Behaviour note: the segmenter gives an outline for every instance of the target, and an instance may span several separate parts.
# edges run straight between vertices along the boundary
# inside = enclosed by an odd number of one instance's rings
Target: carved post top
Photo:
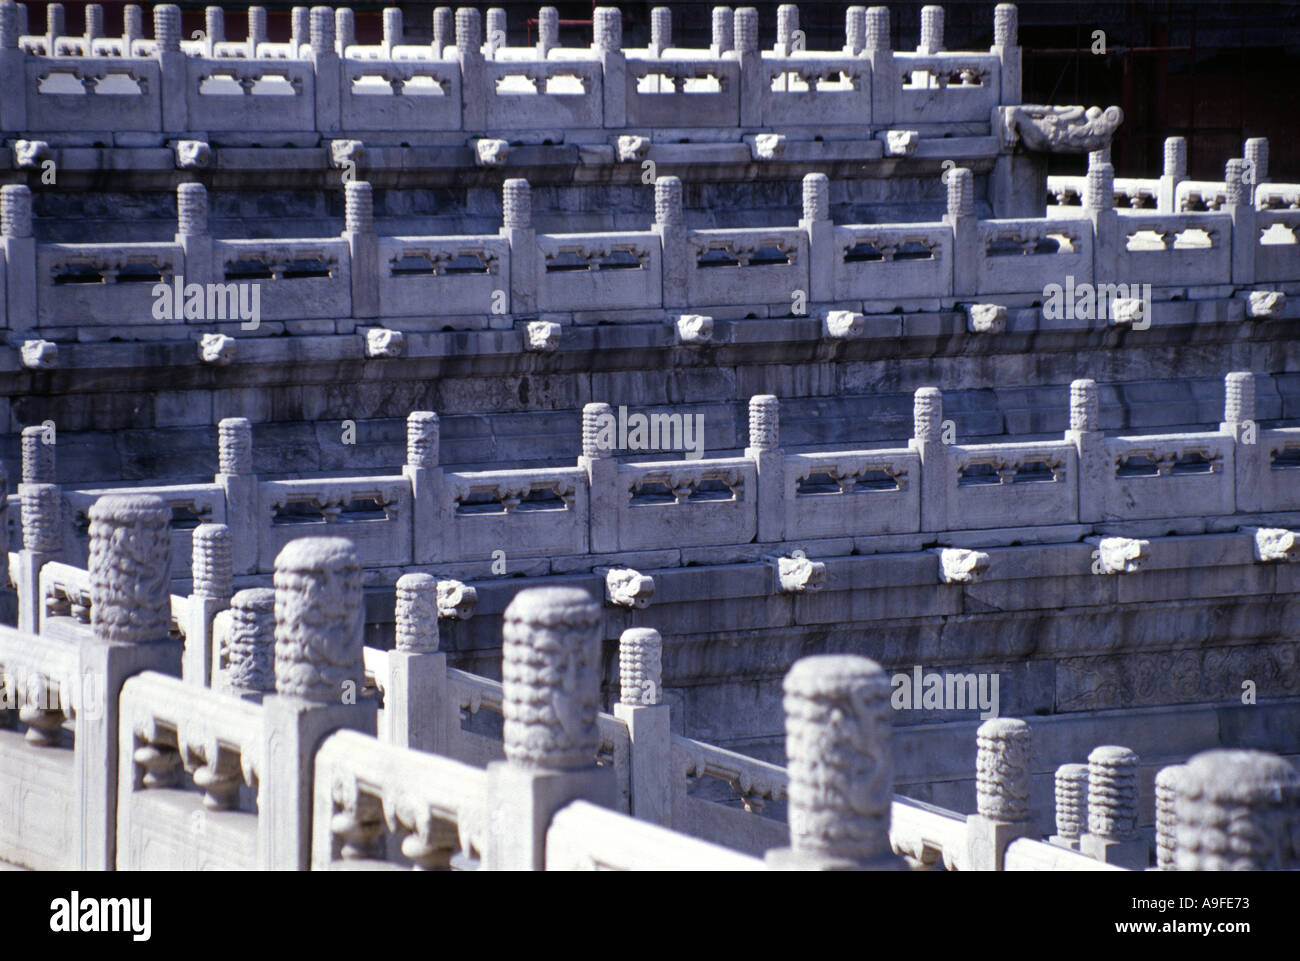
[[[192,534],[192,594],[200,596],[222,599],[230,597],[233,589],[233,544],[231,530],[226,524],[204,523],[195,528]]]
[[[826,174],[816,173],[811,173],[804,176],[802,183],[803,219],[813,221],[824,221],[829,219],[829,179]]]
[[[740,7],[735,10],[734,17],[734,39],[736,51],[744,55],[757,53],[759,49],[758,24],[758,13],[756,8],[750,7]]]
[[[1300,812],[1300,773],[1291,763],[1276,755],[1254,750],[1213,750],[1194,756],[1178,776],[1174,813],[1176,822],[1173,858],[1176,870],[1295,870],[1300,864],[1295,834]]]
[[[131,39],[140,38],[143,34],[143,18],[141,5],[136,4],[128,4],[123,9],[123,39]]]
[[[219,473],[226,475],[248,475],[252,473],[252,430],[250,421],[246,418],[224,418],[219,423]]]
[[[845,15],[845,46],[850,54],[856,56],[860,54],[866,45],[866,7],[855,5],[847,8]]]
[[[159,52],[176,52],[180,49],[179,45],[181,30],[181,14],[179,6],[172,4],[163,4],[153,7],[154,27],[154,34]]]
[[[465,56],[479,52],[482,42],[482,23],[480,11],[473,7],[458,7],[455,12],[455,42],[459,56],[463,59]]]
[[[268,588],[250,588],[238,591],[231,598],[231,610],[259,613],[274,613],[275,590]]]
[[[4,0],[0,5],[0,49],[13,49],[18,46],[19,38],[19,16],[17,4],[9,0]]]
[[[1070,429],[1076,431],[1095,431],[1100,429],[1099,406],[1099,392],[1096,382],[1090,379],[1080,379],[1070,382]]]
[[[436,412],[424,411],[416,411],[409,414],[407,420],[407,447],[406,464],[411,467],[435,468],[439,465],[440,451],[440,421]]]
[[[793,40],[794,32],[799,29],[799,10],[797,5],[787,3],[778,5],[777,44],[784,45],[788,49]]]
[[[345,198],[345,231],[354,234],[369,234],[374,232],[373,191],[372,185],[367,181],[357,181],[349,180],[344,184]]]
[[[622,14],[620,8],[604,6],[595,8],[594,19],[593,45],[596,49],[609,52],[614,52],[622,50]]]
[[[170,627],[170,596],[171,510],[161,498],[146,494],[115,494],[102,496],[90,508],[88,571],[90,575],[92,602],[91,621],[96,638],[104,642],[145,643],[168,639]]]
[[[1246,164],[1245,160],[1241,158],[1232,158],[1227,161],[1225,167],[1225,183],[1226,203],[1230,206],[1239,206],[1248,202],[1250,192],[1245,184]]]
[[[749,402],[749,448],[759,450],[775,450],[779,448],[780,404],[779,399],[774,395],[754,395]]]
[[[309,42],[310,30],[309,8],[305,6],[293,6],[291,10],[291,41],[295,56],[297,56],[298,50],[301,45]]]
[[[1015,47],[1018,43],[1018,7],[1012,3],[1000,3],[995,7],[994,16],[994,48],[1000,48]]]
[[[619,701],[624,704],[642,706],[653,706],[662,703],[662,638],[659,631],[652,628],[630,628],[620,635],[619,645],[620,685]]]
[[[680,178],[673,176],[662,176],[655,180],[655,203],[656,225],[679,225],[684,222],[683,211],[683,186]]]
[[[26,184],[8,184],[0,188],[0,235],[11,237],[31,237],[33,218],[31,189]]]
[[[1085,828],[1087,815],[1088,765],[1073,763],[1059,766],[1054,775],[1054,793],[1055,823],[1058,836],[1069,838],[1078,838]]]
[[[438,608],[437,603],[437,579],[425,573],[407,573],[396,581],[396,604],[395,608],[396,646],[398,650],[425,653],[436,653],[439,647]]]
[[[382,12],[382,42],[387,46],[396,45],[402,43],[404,26],[403,21],[403,11],[397,7],[385,7]]]
[[[865,49],[869,52],[887,52],[891,50],[891,29],[889,8],[884,6],[872,6],[867,8],[865,15],[866,40]]]
[[[506,759],[512,763],[552,770],[573,770],[594,767],[599,738],[596,720],[599,708],[601,608],[588,592],[572,587],[529,588],[517,594],[503,615],[503,736]]]
[[[446,6],[435,7],[432,15],[433,45],[436,55],[440,57],[445,48],[454,44],[454,14],[451,8]]]
[[[795,854],[859,863],[888,860],[891,854],[888,835],[893,783],[890,742],[892,715],[889,678],[877,662],[855,655],[818,655],[798,660],[783,681],[788,756],[791,847]]]
[[[652,7],[651,14],[651,35],[650,46],[657,54],[672,45],[672,14],[669,7]]]
[[[529,182],[522,178],[508,178],[503,183],[503,223],[505,227],[526,229],[532,227],[532,215],[531,190]]]
[[[225,25],[224,10],[217,6],[207,6],[205,10],[205,29],[207,41],[211,44],[225,41]]]
[[[21,435],[22,479],[23,484],[56,484],[56,444],[50,441],[50,433],[45,426],[33,425],[23,428]]]
[[[1253,186],[1268,182],[1269,140],[1265,137],[1247,138],[1244,148],[1244,156],[1251,174],[1250,182]]]
[[[956,167],[947,171],[947,214],[949,218],[967,217],[972,216],[974,211],[974,184],[972,171],[966,168]]]
[[[924,387],[916,390],[914,396],[914,438],[920,441],[939,441],[943,416],[943,400],[941,391],[934,387]]]
[[[62,493],[58,485],[45,483],[24,483],[20,490],[21,523],[24,549],[38,553],[56,553],[61,549],[62,533],[61,523]]]
[[[944,50],[944,10],[941,6],[933,5],[925,5],[921,11],[921,31],[918,52],[927,53],[936,53]]]
[[[1187,146],[1185,138],[1178,136],[1166,138],[1164,142],[1163,165],[1163,175],[1181,180],[1186,178],[1187,172]]]
[[[1255,420],[1256,414],[1256,391],[1254,374],[1249,371],[1232,371],[1225,376],[1225,410],[1224,419],[1227,424],[1238,424]]]
[[[190,182],[178,185],[177,194],[178,233],[185,236],[201,236],[209,233],[209,201],[206,189],[202,184]]]
[[[1096,161],[1090,163],[1086,177],[1083,207],[1092,210],[1108,210],[1114,208],[1114,179],[1113,166],[1107,162]]]
[[[335,53],[335,41],[336,23],[333,8],[326,6],[316,6],[311,8],[309,22],[309,40],[314,57]],[[387,11],[385,11],[385,19],[387,22]]]
[[[732,8],[724,6],[714,6],[711,11],[712,45],[718,55],[734,49],[734,14]]]
[[[977,810],[982,817],[1005,822],[1023,822],[1029,819],[1029,764],[1032,739],[1029,725],[1022,720],[1011,718],[993,718],[981,724],[977,731]]]
[[[597,402],[584,405],[582,415],[582,456],[591,459],[596,459],[611,456],[611,449],[602,440],[602,435],[608,432],[614,417],[612,407],[606,403]]]
[[[349,682],[356,694],[364,678],[362,651],[364,620],[361,567],[353,542],[341,537],[305,537],[290,541],[275,559],[275,669],[277,693],[321,703],[342,703]]]

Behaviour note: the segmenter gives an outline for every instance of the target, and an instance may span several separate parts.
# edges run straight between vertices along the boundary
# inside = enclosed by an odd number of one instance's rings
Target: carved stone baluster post
[[[672,826],[673,780],[670,769],[672,740],[669,705],[664,703],[662,681],[662,636],[653,628],[630,628],[621,634],[619,644],[620,688],[619,699],[614,706],[614,714],[627,724],[631,746],[631,813],[636,818],[668,827]]]
[[[7,471],[0,462],[0,623],[15,624],[17,620],[17,597],[10,588],[9,565],[9,513],[8,508],[9,480]],[[0,718],[4,717],[4,711],[0,707]],[[4,692],[0,688],[0,696]]]
[[[1244,176],[1247,185],[1248,201],[1253,207],[1258,187],[1269,182],[1269,141],[1267,137],[1247,138],[1244,147],[1244,157],[1246,161]]]
[[[267,14],[265,7],[253,6],[248,9],[248,20],[246,57],[252,59],[258,57],[258,45],[268,41]]]
[[[599,54],[602,65],[603,81],[603,123],[605,128],[617,130],[626,126],[627,83],[626,58],[622,48],[622,14],[620,8],[602,6],[594,9],[593,40],[592,48]]]
[[[373,699],[360,697],[365,678],[362,654],[364,615],[361,566],[352,542],[342,538],[310,537],[293,540],[280,551],[275,564],[275,693],[263,699],[265,739],[263,749],[264,768],[260,786],[259,849],[265,870],[305,870],[309,869],[314,752],[327,733],[346,728],[374,735],[377,729],[377,705]]]
[[[688,246],[683,210],[683,184],[676,176],[660,176],[655,182],[655,221],[651,229],[660,239],[662,249],[661,266],[663,301],[665,308],[689,307],[689,297],[687,288],[688,258],[694,255]]]
[[[310,8],[303,6],[294,6],[290,12],[291,34],[290,45],[292,58],[300,58],[303,54],[302,46],[310,44]]]
[[[998,56],[1000,61],[1000,105],[1019,105],[1021,101],[1021,77],[1022,65],[1021,48],[1018,42],[1018,9],[1014,3],[998,3],[994,10],[994,43],[990,52]]]
[[[267,588],[253,588],[237,592],[231,601],[221,686],[232,694],[251,700],[261,701],[265,695],[275,691],[275,591]]]
[[[1259,511],[1262,506],[1262,495],[1271,466],[1271,456],[1267,445],[1261,444],[1256,416],[1256,387],[1254,374],[1249,371],[1232,371],[1225,376],[1224,420],[1219,425],[1220,433],[1230,435],[1234,443],[1234,473],[1235,507],[1238,512]]]
[[[315,128],[323,137],[341,130],[341,64],[335,41],[335,12],[330,6],[316,6],[311,8],[309,25],[310,55],[314,64]]]
[[[180,8],[174,4],[162,4],[153,7],[154,35],[156,43],[156,53],[160,68],[160,90],[163,133],[175,136],[187,133],[189,129],[188,117],[187,68],[185,55],[180,46],[182,25]]]
[[[1185,766],[1179,778],[1175,807],[1176,825],[1174,868],[1180,871],[1266,870],[1293,871],[1300,867],[1300,774],[1290,762],[1276,755],[1250,750],[1215,750],[1196,755]]]
[[[232,536],[229,528],[223,524],[205,523],[194,529],[192,536],[192,586],[189,598],[183,669],[183,678],[188,682],[206,686],[211,683],[214,657],[213,642],[213,628],[215,615],[229,606],[233,591],[232,578]]]
[[[967,168],[955,167],[946,172],[947,209],[943,219],[953,230],[953,295],[959,298],[976,296],[980,261],[986,255],[981,245],[974,207],[974,181],[972,172]]]
[[[863,53],[872,63],[872,96],[871,121],[873,126],[880,127],[893,123],[896,113],[896,102],[900,85],[891,45],[891,29],[889,8],[884,6],[871,6],[865,12],[865,44]]]
[[[392,51],[395,46],[401,44],[404,30],[403,17],[403,11],[398,7],[385,7],[382,12],[382,38],[381,42],[382,52],[385,59],[393,59]]]
[[[513,325],[513,316],[536,314],[538,307],[538,289],[542,270],[532,220],[531,188],[527,180],[520,178],[509,178],[503,183],[503,224],[498,233],[510,243],[509,310],[506,314],[491,314],[490,325],[507,330]]]
[[[1137,825],[1138,807],[1137,770],[1139,762],[1138,755],[1130,749],[1118,746],[1101,746],[1089,753],[1088,832],[1080,838],[1080,852],[1097,860],[1135,870],[1144,870],[1148,865],[1149,855],[1148,843],[1139,835]]]
[[[1247,178],[1253,179],[1253,171],[1249,171],[1243,159],[1235,158],[1228,161],[1225,168],[1226,204],[1224,209],[1232,218],[1231,250],[1232,254],[1231,274],[1233,284],[1240,286],[1253,284],[1255,280],[1255,251],[1258,244],[1258,231],[1256,225],[1256,213],[1253,200],[1254,186]]]
[[[36,241],[33,231],[32,193],[26,184],[8,184],[0,188],[0,244],[3,248],[5,261],[5,275],[3,312],[10,330],[16,332],[31,330],[37,322]],[[22,101],[22,97],[2,97],[0,101]],[[21,89],[25,79],[16,86],[7,89]],[[9,104],[5,103],[0,110],[8,110]],[[17,127],[9,127],[5,129],[22,129]],[[21,57],[21,51],[14,51]]]
[[[1163,871],[1174,870],[1176,838],[1177,812],[1176,808],[1179,780],[1185,769],[1185,765],[1172,765],[1163,768],[1158,772],[1155,781],[1156,851],[1156,869]]]
[[[450,7],[442,6],[434,9],[432,21],[432,43],[435,59],[442,59],[447,48],[455,46],[454,12]]]
[[[1018,838],[1037,836],[1037,829],[1030,817],[1030,775],[1031,731],[1026,721],[1012,718],[993,718],[982,723],[977,731],[977,814],[967,817],[968,853],[968,870],[999,871],[1004,870],[1004,860],[1007,847]]]
[[[1159,213],[1176,213],[1176,194],[1178,184],[1187,179],[1187,145],[1184,137],[1169,137],[1164,140],[1163,151],[1163,169],[1158,188],[1157,209]]]
[[[757,502],[758,538],[760,542],[780,543],[786,535],[785,525],[784,454],[780,446],[780,400],[774,395],[756,395],[750,398],[748,415],[749,443],[744,455],[755,464],[758,492]]]
[[[777,36],[774,51],[779,57],[790,57],[795,50],[794,35],[799,29],[799,12],[797,4],[781,4],[778,8],[778,15]],[[783,82],[788,83],[788,78],[783,78]]]
[[[213,482],[222,488],[225,496],[226,520],[231,536],[232,570],[234,574],[249,574],[258,571],[260,530],[263,521],[259,509],[258,480],[253,471],[251,422],[246,418],[224,418],[218,424],[219,446],[219,469]]]
[[[505,48],[508,44],[508,33],[507,14],[504,8],[494,7],[488,9],[486,21],[486,39],[484,47],[486,59],[495,60],[498,49]]]
[[[1079,847],[1079,839],[1087,824],[1088,765],[1075,763],[1060,765],[1055,774],[1055,821],[1056,833],[1049,837],[1049,842],[1055,845],[1077,851]]]
[[[671,9],[667,7],[654,7],[651,11],[651,36],[649,46],[650,55],[656,58],[662,57],[665,50],[671,46],[672,40],[672,16]]]
[[[724,6],[714,6],[711,11],[711,33],[710,56],[715,59],[721,58],[723,54],[734,49],[734,13],[732,8]]]
[[[378,242],[374,222],[372,185],[365,181],[350,180],[345,183],[345,227],[342,237],[348,244],[350,255],[352,316],[357,319],[371,319],[380,317]]]
[[[557,8],[548,6],[540,8],[538,16],[538,39],[536,47],[538,59],[545,61],[550,49],[558,48],[559,16]]]
[[[780,870],[905,870],[905,861],[892,852],[889,835],[893,789],[893,769],[891,749],[892,715],[889,678],[876,662],[853,655],[823,655],[800,659],[788,672],[783,683],[789,782],[790,847],[768,850],[766,857],[769,867]]]
[[[213,256],[213,240],[209,224],[209,202],[206,189],[201,183],[184,183],[177,186],[177,230],[174,240],[184,251],[184,272],[186,284],[193,283],[205,285],[218,279]]]
[[[799,224],[800,228],[807,232],[809,240],[809,253],[807,267],[809,274],[808,300],[813,303],[827,303],[835,299],[835,227],[829,213],[829,179],[825,174],[812,173],[804,176],[802,183],[803,199],[803,214]]]
[[[914,396],[914,435],[909,441],[909,447],[918,453],[921,463],[920,492],[921,530],[926,531],[941,531],[948,528],[948,490],[956,485],[947,446],[944,441],[943,398],[939,388],[925,387],[917,390]]]
[[[446,655],[439,651],[437,580],[429,574],[409,573],[399,578],[396,584],[396,648],[387,655],[388,673],[385,699],[386,737],[393,744],[437,754],[448,754],[450,750],[450,731],[453,723],[459,724],[459,706],[450,702],[447,692]]]
[[[47,56],[54,57],[60,55],[57,47],[58,39],[66,35],[65,12],[63,3],[50,3],[46,9],[46,50]]]
[[[217,43],[224,43],[226,39],[224,12],[222,8],[208,5],[205,9],[205,29],[204,34],[205,56],[211,58],[215,56],[215,47]]]
[[[619,527],[620,499],[628,496],[628,492],[618,487],[618,463],[614,456],[615,433],[615,420],[612,408],[606,403],[592,403],[584,406],[582,416],[582,452],[576,465],[586,472],[588,483],[589,541],[591,553],[612,553],[618,550],[620,535]]]
[[[443,559],[446,552],[443,541],[444,532],[450,531],[451,516],[441,517],[441,494],[443,483],[443,471],[439,464],[440,450],[440,422],[437,414],[429,411],[416,411],[407,416],[407,451],[402,473],[410,481],[412,489],[412,539],[415,564],[428,564]]]
[[[469,134],[481,131],[486,127],[486,104],[493,93],[488,87],[482,49],[482,22],[479,10],[472,7],[459,7],[455,13],[455,42],[462,75],[462,131]]]
[[[148,670],[179,676],[183,645],[170,637],[171,510],[161,498],[140,493],[102,496],[90,509],[88,570],[91,584],[91,622],[94,639],[81,644],[81,674],[101,683],[102,710],[82,712],[76,719],[77,796],[80,806],[79,870],[109,870],[116,866],[116,807],[119,753],[118,707],[122,685],[129,676]]]
[[[762,126],[763,93],[766,76],[762,63],[758,32],[759,24],[758,11],[752,7],[742,7],[735,10],[733,21],[735,51],[739,60],[739,78],[740,124],[742,128],[750,129]]]
[[[1081,523],[1099,522],[1104,517],[1108,493],[1112,488],[1113,468],[1106,451],[1104,434],[1100,429],[1099,406],[1099,388],[1092,379],[1078,379],[1070,384],[1069,428],[1063,436],[1066,441],[1074,444],[1077,452],[1078,476],[1078,518]]]
[[[488,764],[487,809],[492,820],[484,863],[488,870],[544,870],[546,833],[555,811],[577,799],[612,807],[616,789],[614,770],[597,767],[601,607],[588,593],[576,588],[551,587],[524,590],[515,597],[504,613],[502,677],[505,761]]]
[[[25,55],[19,47],[20,27],[20,9],[19,4],[6,0],[0,4],[0,89],[13,92],[8,96],[0,97],[0,129],[8,131],[19,131],[27,129],[26,97],[16,92],[25,90]]]
[[[1119,276],[1126,238],[1120,228],[1117,213],[1114,208],[1114,175],[1112,164],[1097,160],[1094,154],[1090,154],[1083,200],[1084,211],[1092,222],[1094,234],[1094,284],[1126,282]]]
[[[24,483],[19,485],[21,508],[23,546],[18,556],[18,568],[15,579],[18,585],[18,626],[20,630],[35,633],[39,631],[41,624],[42,603],[39,580],[42,567],[48,562],[57,560],[62,544],[62,492],[58,485],[50,483]]]

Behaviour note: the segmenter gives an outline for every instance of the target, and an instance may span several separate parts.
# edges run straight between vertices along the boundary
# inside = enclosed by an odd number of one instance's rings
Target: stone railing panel
[[[980,221],[978,227],[978,257],[977,294],[1025,292],[1040,293],[1048,284],[1063,284],[1066,276],[1073,276],[1075,285],[1093,281],[1093,229],[1089,220],[1059,218]]]
[[[1300,210],[1269,210],[1257,212],[1255,219],[1258,241],[1254,252],[1255,264],[1255,278],[1257,283],[1300,281]]]
[[[599,61],[574,59],[566,60],[549,59],[544,62],[510,62],[484,61],[483,68],[488,95],[487,106],[487,128],[493,130],[553,128],[560,130],[601,128],[603,121],[603,70]]]
[[[342,87],[340,102],[342,129],[348,131],[453,131],[461,128],[461,75],[455,64],[442,62],[418,62],[407,59],[378,61],[351,57],[341,63]]]
[[[1300,427],[1258,431],[1258,454],[1264,455],[1264,462],[1255,474],[1258,484],[1259,509],[1267,511],[1300,510]],[[1237,448],[1237,456],[1246,457],[1256,452],[1243,446]]]
[[[37,284],[37,322],[40,327],[99,327],[170,324],[184,325],[184,319],[160,318],[154,309],[160,301],[153,290],[160,281],[172,285],[174,277],[185,274],[185,255],[181,245],[168,243],[91,244],[38,244],[36,258]],[[9,282],[16,283],[22,280],[11,276]]]
[[[854,125],[860,128],[871,115],[872,81],[870,61],[862,58],[828,54],[801,54],[789,57],[766,53],[762,56],[761,89],[761,115],[764,126],[782,125],[805,126],[811,117],[816,117],[818,126]]]
[[[617,475],[619,545],[621,550],[651,550],[752,542],[757,532],[757,501],[756,472],[753,462],[744,458],[720,458],[679,461],[620,463]]]
[[[908,450],[869,451],[849,451],[786,455],[784,463],[785,491],[785,529],[790,537],[833,537],[914,532],[920,530],[920,459],[916,452]]]
[[[1001,97],[1001,67],[999,58],[993,54],[946,52],[927,54],[898,52],[894,54],[895,68],[904,85],[895,92],[895,125],[976,122],[988,123]]]
[[[685,301],[692,306],[727,305],[749,303],[793,303],[794,291],[809,289],[808,235],[797,228],[740,230],[730,229],[692,230],[687,233],[685,247],[679,255],[685,257]],[[678,255],[677,251],[665,250],[665,257]]]
[[[385,317],[416,317],[482,315],[494,313],[497,302],[508,309],[510,292],[510,244],[507,239],[488,235],[458,237],[381,237],[378,244],[380,314]]]
[[[81,132],[93,124],[93,129],[105,131],[158,131],[161,127],[161,78],[157,60],[139,59],[126,60],[116,57],[42,57],[27,57],[26,63],[27,129],[36,132]]]
[[[537,235],[537,243],[540,254],[538,266],[538,309],[554,311],[616,309],[654,309],[663,304],[662,251],[659,239],[653,232]]]
[[[487,842],[489,826],[486,799],[486,773],[481,769],[453,759],[392,746],[355,731],[340,731],[327,737],[315,754],[311,851],[311,870],[405,868],[446,868],[457,851],[480,857]]]
[[[952,230],[947,224],[920,224],[909,225],[848,225],[835,228],[835,247],[833,295],[835,299],[886,300],[900,298],[931,298],[949,296],[953,291]]]
[[[212,243],[213,271],[218,282],[256,285],[261,320],[350,317],[352,313],[350,251],[346,241],[339,239],[312,239],[308,240],[219,240]]]
[[[1232,220],[1229,214],[1167,214],[1132,213],[1118,219],[1116,281],[1127,283],[1148,283],[1157,286],[1230,284],[1231,280],[1232,256]]]
[[[367,567],[403,566],[412,563],[412,493],[409,479],[405,477],[377,477],[335,479],[267,481],[259,483],[259,568],[264,571],[274,571],[276,556],[287,543],[301,537],[338,535],[352,541],[362,564]]]
[[[263,769],[264,732],[261,706],[161,674],[149,672],[127,680],[122,689],[119,720],[118,870],[254,870],[260,867],[257,788]],[[188,779],[181,770],[192,772]]]
[[[311,62],[263,56],[254,60],[212,59],[197,57],[186,57],[186,98],[190,129],[198,131],[246,133],[260,132],[314,132],[317,127],[315,108],[315,68]]]
[[[1077,451],[1073,445],[1064,441],[1026,443],[948,446],[947,529],[954,530],[1070,524],[1078,521],[1078,480]]]
[[[628,128],[657,127],[738,127],[740,123],[741,80],[738,60],[730,59],[646,59],[630,55],[626,62],[626,124]]]
[[[588,551],[589,491],[585,473],[576,467],[517,471],[451,472],[444,474],[441,510],[443,544],[448,557],[465,560],[491,557],[495,549],[523,555],[582,554]]]
[[[1098,475],[1105,478],[1105,491],[1099,503],[1106,519],[1135,519],[1180,516],[1231,514],[1235,509],[1234,482],[1234,443],[1230,436],[1208,433],[1106,438],[1104,445],[1106,463]]]

